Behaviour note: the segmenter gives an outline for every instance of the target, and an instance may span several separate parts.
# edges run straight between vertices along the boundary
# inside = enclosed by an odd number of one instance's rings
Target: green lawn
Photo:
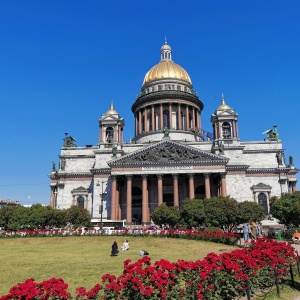
[[[110,256],[112,242],[116,240],[120,248],[124,240],[124,237],[97,237],[83,236],[81,237],[64,237],[0,239],[0,255],[1,259],[0,268],[0,295],[7,294],[12,286],[29,278],[33,278],[39,282],[54,277],[61,277],[68,283],[70,292],[74,295],[76,287],[83,286],[89,289],[97,283],[100,283],[103,274],[108,273],[116,275],[121,275],[123,268],[123,261],[127,259],[134,261],[139,260],[138,250],[147,250],[153,262],[163,258],[173,262],[181,259],[194,261],[202,258],[210,252],[214,252],[218,254],[235,249],[236,247],[213,243],[181,239],[142,237],[129,237],[130,250],[126,251],[120,251],[119,256],[115,257]],[[300,289],[299,278],[296,278],[297,284],[295,290],[285,285],[280,299],[294,300],[300,293]],[[279,299],[275,296],[270,296],[267,300]]]

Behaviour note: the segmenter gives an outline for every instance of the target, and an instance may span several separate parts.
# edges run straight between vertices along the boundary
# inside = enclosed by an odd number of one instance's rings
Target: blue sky
[[[30,196],[30,203],[49,203],[50,192],[48,175],[51,171],[53,159],[57,163],[65,132],[76,138],[78,146],[98,143],[98,119],[107,111],[112,100],[116,109],[125,120],[125,142],[133,136],[134,121],[131,106],[140,90],[146,72],[160,60],[160,49],[166,37],[173,50],[173,60],[188,72],[204,106],[202,117],[202,128],[212,132],[210,116],[220,104],[222,92],[227,102],[239,115],[239,134],[242,141],[264,140],[263,132],[276,124],[287,155],[294,155],[294,165],[300,167],[299,135],[300,85],[300,32],[300,1],[255,0],[251,1],[216,0],[174,1],[120,1],[81,0],[59,1],[1,0],[0,5],[0,92],[1,109],[0,130],[1,146],[0,199],[18,200],[26,205]]]

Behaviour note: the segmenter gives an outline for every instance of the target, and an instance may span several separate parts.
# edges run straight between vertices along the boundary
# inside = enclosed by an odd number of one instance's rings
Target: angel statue
[[[163,128],[164,137],[169,137],[169,129],[165,127],[166,128]]]
[[[277,125],[275,125],[274,124],[273,129],[267,130],[261,134],[269,135],[268,136],[268,137],[263,140],[267,142],[271,141],[275,141],[278,142],[282,140],[279,139],[279,135],[277,131]]]
[[[68,133],[65,133],[65,135],[63,147],[78,147],[73,143],[76,142],[76,139],[70,136],[68,136]]]

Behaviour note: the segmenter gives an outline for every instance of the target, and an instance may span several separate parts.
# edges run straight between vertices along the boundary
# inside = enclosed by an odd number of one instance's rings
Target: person
[[[297,231],[299,230],[295,230],[294,234],[293,235],[292,239],[295,244],[299,244],[300,240],[300,233]]]
[[[149,252],[145,250],[139,250],[138,254],[141,256],[149,255]]]
[[[257,237],[261,237],[262,233],[261,231],[261,227],[258,221],[256,224],[256,231]]]
[[[258,239],[257,238],[257,232],[256,223],[254,222],[253,221],[250,228],[251,232],[251,238],[254,240]]]
[[[243,225],[243,234],[244,242],[246,247],[248,246],[249,238],[249,226],[248,228],[249,223],[245,222]]]
[[[129,250],[129,243],[127,239],[126,238],[121,248],[124,252],[124,250]]]
[[[112,246],[111,256],[117,256],[119,252],[117,243],[115,240]]]

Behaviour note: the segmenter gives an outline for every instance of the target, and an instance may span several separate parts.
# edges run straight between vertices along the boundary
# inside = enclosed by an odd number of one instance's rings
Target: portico
[[[228,161],[227,159],[221,156],[201,151],[169,140],[164,140],[134,153],[122,157],[107,163],[111,168],[111,180],[112,184],[111,199],[111,220],[126,219],[128,223],[132,223],[132,218],[138,219],[145,224],[150,222],[150,213],[161,204],[164,202],[171,206],[182,206],[182,201],[187,198],[208,198],[221,195],[226,197],[226,178],[225,167]]]

